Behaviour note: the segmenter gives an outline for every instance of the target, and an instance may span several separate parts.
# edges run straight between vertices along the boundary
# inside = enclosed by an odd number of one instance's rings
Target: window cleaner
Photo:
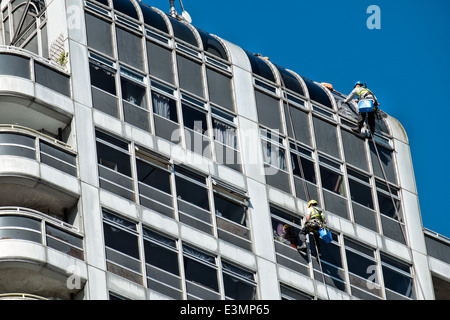
[[[318,204],[316,200],[311,200],[308,204],[308,208],[306,217],[306,221],[305,225],[299,233],[299,237],[302,243],[301,246],[296,248],[300,251],[306,251],[306,236],[309,232],[313,233],[316,245],[318,250],[318,254],[320,255],[320,251],[319,236],[328,243],[331,242],[331,235],[330,231],[326,227],[326,219],[322,209],[318,207]]]
[[[356,81],[354,85],[354,89],[343,102],[347,103],[353,99],[356,95],[359,98],[357,99],[359,112],[358,119],[358,123],[357,127],[351,128],[353,132],[360,133],[366,119],[368,116],[368,121],[370,133],[373,135],[375,131],[375,113],[377,112],[379,104],[377,99],[370,89],[368,89],[366,84],[364,84],[360,81]]]

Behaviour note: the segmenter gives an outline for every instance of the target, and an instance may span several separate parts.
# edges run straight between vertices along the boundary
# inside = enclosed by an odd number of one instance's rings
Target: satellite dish
[[[182,15],[183,19],[187,21],[187,22],[191,24],[192,23],[192,19],[190,15],[187,11],[182,11]]]

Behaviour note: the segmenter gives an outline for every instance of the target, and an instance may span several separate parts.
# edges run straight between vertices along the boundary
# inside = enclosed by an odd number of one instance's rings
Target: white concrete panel
[[[180,233],[182,238],[191,244],[204,249],[211,252],[216,252],[218,249],[218,243],[216,239],[212,236],[183,224],[181,224],[180,229]]]
[[[89,66],[87,57],[88,55],[87,48],[77,42],[73,41],[69,41],[70,53],[69,57],[70,61],[69,63],[72,65],[71,69],[72,83],[73,93],[72,94],[75,101],[90,107],[92,106],[90,81]]]
[[[98,269],[88,265],[88,281],[86,285],[87,287],[87,295],[89,300],[109,300],[109,295],[107,285],[106,276],[106,272]]]
[[[82,197],[80,198],[81,204],[85,238],[85,252],[86,260],[89,264],[102,270],[106,270],[106,259],[104,243],[102,219],[101,209],[99,203],[99,198],[98,189],[83,182],[81,184]]]
[[[41,175],[40,175],[42,179],[47,181],[51,184],[58,186],[58,188],[63,189],[73,194],[80,194],[80,187],[79,180],[72,176],[44,164],[40,164],[40,171]]]
[[[424,234],[423,233],[423,227],[421,217],[419,210],[419,203],[417,195],[409,192],[405,190],[402,190],[403,207],[404,207],[403,213],[405,221],[407,235],[409,242],[409,244],[413,250],[417,251],[423,254],[427,253]]]
[[[107,286],[110,290],[128,298],[132,300],[146,300],[146,292],[145,288],[133,282],[127,280],[123,278],[111,273],[107,273]]]
[[[256,270],[256,259],[254,255],[250,252],[228,243],[224,241],[219,240],[218,245],[219,250],[218,251],[220,255],[228,261],[234,262],[238,265],[248,268],[250,270]]]
[[[160,229],[164,232],[175,237],[179,237],[179,227],[177,222],[173,219],[146,208],[142,207],[141,218],[143,223],[152,226],[154,226],[156,230]]]
[[[76,102],[75,107],[75,122],[77,143],[79,176],[82,181],[94,186],[98,186],[97,162],[92,160],[93,155],[96,155],[95,137],[94,126],[92,120],[92,109]]]
[[[265,173],[263,165],[262,146],[260,141],[259,130],[258,124],[247,119],[242,117],[238,117],[239,125],[239,134],[243,164],[244,172],[247,177],[255,180],[261,183],[265,183]]]
[[[266,192],[265,185],[250,179],[248,181],[248,192],[250,199],[250,204],[248,212],[250,218],[251,228],[253,236],[254,254],[271,261],[275,261],[275,256],[270,213]]]
[[[270,261],[257,257],[258,272],[258,279],[260,294],[259,298],[262,300],[278,300],[282,297],[280,296],[279,283],[277,273],[277,269],[276,264]]]
[[[413,193],[417,193],[417,189],[416,186],[413,166],[410,151],[409,145],[403,143],[398,140],[395,140],[395,148],[397,157],[399,178],[399,182],[401,187]]]
[[[429,269],[427,255],[413,251],[414,269],[414,273],[415,277],[414,278],[416,286],[417,299],[424,300],[434,299],[434,292],[432,280],[431,275]]]
[[[100,189],[99,194],[100,192],[100,203],[103,207],[111,209],[113,211],[121,214],[128,217],[133,220],[139,220],[139,215],[136,203],[123,198],[105,190]]]

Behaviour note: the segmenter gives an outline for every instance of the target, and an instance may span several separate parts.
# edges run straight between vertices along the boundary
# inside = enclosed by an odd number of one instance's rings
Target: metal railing
[[[0,241],[10,239],[28,241],[41,244],[84,261],[83,236],[77,228],[69,224],[32,209],[17,207],[0,207]]]

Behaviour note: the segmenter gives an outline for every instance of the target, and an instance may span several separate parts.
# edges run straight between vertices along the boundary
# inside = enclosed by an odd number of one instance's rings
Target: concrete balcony
[[[66,299],[73,298],[79,294],[83,294],[82,290],[87,278],[87,267],[84,261],[84,253],[83,234],[76,228],[51,217],[43,213],[25,208],[11,207],[0,207],[0,294],[9,294],[0,297],[0,299],[16,297],[21,299],[30,298],[29,294],[47,298]],[[17,296],[17,292],[21,295],[25,296]]]

